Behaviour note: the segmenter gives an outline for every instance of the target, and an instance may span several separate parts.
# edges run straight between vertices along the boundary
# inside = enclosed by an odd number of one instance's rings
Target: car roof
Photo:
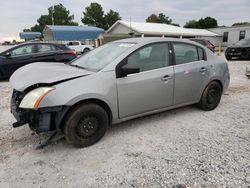
[[[23,43],[16,45],[12,46],[14,47],[8,48],[8,49],[1,52],[0,53],[1,54],[5,53],[20,47],[23,46],[28,45],[32,44],[30,45],[34,44],[32,45],[37,44],[43,44],[54,45],[63,47],[68,49],[70,49],[65,46],[66,45],[56,43],[48,42],[27,42]]]
[[[25,42],[27,43],[23,43],[17,46],[19,46],[31,44],[42,44],[55,45],[61,45],[63,44],[49,42]]]
[[[171,38],[169,37],[139,37],[135,38],[131,38],[123,39],[115,41],[112,42],[115,43],[131,43],[144,44],[156,42],[183,42],[192,44],[204,48],[203,46],[196,42],[194,42],[188,39]]]

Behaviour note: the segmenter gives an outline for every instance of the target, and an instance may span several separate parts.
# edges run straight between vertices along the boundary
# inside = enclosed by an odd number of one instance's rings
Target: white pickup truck
[[[68,41],[66,44],[66,46],[73,50],[74,50],[79,54],[84,54],[88,52],[89,52],[89,51],[94,49],[92,45],[87,45],[83,44],[79,41]]]

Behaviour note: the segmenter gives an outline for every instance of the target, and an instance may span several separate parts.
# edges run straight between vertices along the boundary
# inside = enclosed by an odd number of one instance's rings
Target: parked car
[[[89,52],[89,51],[94,49],[92,45],[88,45],[84,44],[79,41],[70,41],[66,43],[66,46],[73,50],[74,50],[79,54],[84,54],[88,52]]]
[[[156,113],[186,105],[196,104],[202,109],[207,111],[215,109],[220,101],[222,93],[226,90],[229,84],[229,73],[227,63],[224,59],[217,57],[208,49],[197,43],[188,40],[165,38],[131,38],[108,43],[67,64],[51,63],[37,63],[25,66],[15,72],[10,79],[11,84],[14,88],[11,105],[11,111],[17,121],[13,126],[17,127],[28,123],[38,133],[62,129],[67,142],[77,147],[85,147],[94,144],[103,137],[109,125],[146,115]]]
[[[250,60],[250,38],[248,39],[243,39],[239,41],[230,47],[229,47],[226,49],[225,54],[227,60],[237,59],[242,60]]]
[[[189,39],[191,40],[199,43],[204,46],[205,46],[213,52],[215,52],[215,47],[209,40],[197,38],[191,38],[193,39]]]
[[[45,43],[37,42],[35,43],[26,43],[19,45],[13,47],[5,51],[0,53],[0,79],[7,78],[16,70],[24,65],[36,62],[68,62],[76,58],[76,52],[68,48],[63,45],[50,43]]]

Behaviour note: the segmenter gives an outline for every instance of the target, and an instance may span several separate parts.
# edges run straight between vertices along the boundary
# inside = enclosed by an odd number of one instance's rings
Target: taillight
[[[73,55],[77,55],[76,51],[72,50],[71,51],[67,51],[67,53]]]

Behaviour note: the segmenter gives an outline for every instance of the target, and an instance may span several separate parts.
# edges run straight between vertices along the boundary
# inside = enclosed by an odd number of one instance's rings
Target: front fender
[[[112,72],[101,72],[87,76],[68,81],[58,84],[54,86],[56,89],[47,94],[41,101],[39,108],[47,107],[60,106],[72,106],[77,103],[89,99],[96,99],[100,100],[104,102],[108,105],[112,112],[114,120],[118,116],[117,95],[115,77],[115,73],[111,71]]]

